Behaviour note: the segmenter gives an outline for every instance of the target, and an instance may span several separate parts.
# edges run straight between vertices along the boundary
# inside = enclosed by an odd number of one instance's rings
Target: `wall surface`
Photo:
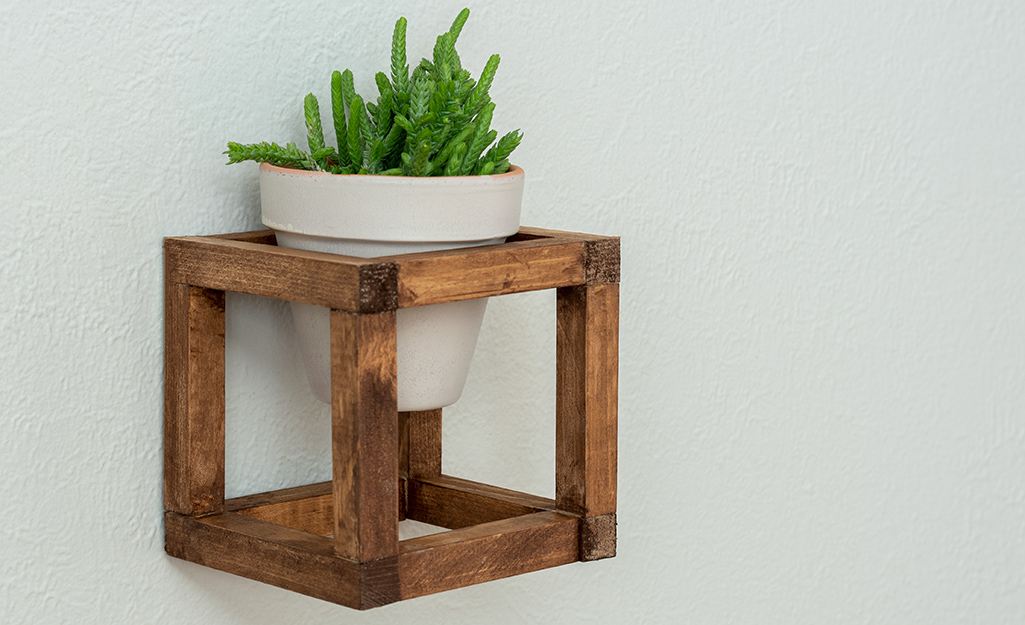
[[[256,165],[223,166],[226,141],[302,141],[301,97],[310,91],[327,98],[329,71],[350,67],[360,91],[374,93],[372,73],[385,68],[391,26],[400,14],[410,19],[410,55],[425,55],[462,5],[455,2],[113,2],[3,2],[0,23],[0,204],[6,244],[0,258],[0,623],[423,623],[992,624],[1025,622],[1025,77],[1025,4],[1014,0],[931,2],[522,2],[477,4],[459,43],[464,60],[476,73],[492,51],[504,58],[493,90],[499,131],[521,127],[527,136],[514,160],[528,171],[524,223],[623,236],[618,558],[567,566],[360,613],[166,557],[162,549],[162,237],[259,228]],[[554,491],[554,296],[542,292],[492,301],[466,393],[445,416],[446,472],[543,494]],[[309,397],[286,307],[277,302],[232,295],[228,321],[228,491],[231,496],[328,478],[328,409]]]

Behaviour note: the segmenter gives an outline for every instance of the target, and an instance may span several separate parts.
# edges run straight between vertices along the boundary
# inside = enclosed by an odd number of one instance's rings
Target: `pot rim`
[[[524,170],[519,166],[510,164],[509,170],[502,174],[454,176],[386,176],[378,174],[337,174],[329,172],[307,170],[273,165],[265,162],[260,164],[260,169],[266,172],[296,175],[327,176],[349,178],[413,181],[433,181],[479,179],[494,180],[502,180],[524,175]]]

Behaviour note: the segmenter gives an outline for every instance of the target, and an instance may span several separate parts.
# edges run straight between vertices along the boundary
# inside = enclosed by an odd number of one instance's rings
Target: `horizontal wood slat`
[[[331,535],[334,531],[334,518],[332,482],[321,482],[312,484],[249,495],[226,500],[225,505],[226,510],[268,522],[323,536]]]
[[[551,240],[574,241],[583,241],[585,246],[585,271],[587,284],[618,283],[620,279],[620,266],[621,262],[620,245],[620,237],[607,236],[561,231],[530,227],[521,227],[519,232],[510,239],[525,240],[536,238],[543,238]]]
[[[556,243],[549,239],[533,239],[497,245],[440,252],[433,252],[375,259],[380,262],[395,262],[398,267],[399,284],[398,295],[398,307],[409,307],[582,284],[586,281],[585,262],[585,242],[577,241]]]
[[[554,500],[445,475],[408,480],[407,486],[407,518],[449,529],[455,529],[555,509],[556,505]]]
[[[253,518],[322,536],[332,535],[334,531],[333,504],[333,497],[329,481],[327,492],[316,496],[238,509],[237,513]]]
[[[355,608],[365,608],[361,589],[362,572],[359,563],[334,556],[332,540],[233,513],[225,513],[196,519],[168,512],[165,516],[166,548],[168,555],[310,596]]]
[[[291,249],[239,240],[220,239],[212,237],[182,237],[164,239],[169,278],[172,282],[328,307],[349,311],[370,312],[395,309],[395,265],[387,263],[375,263],[362,259],[318,252]]]
[[[247,242],[268,245],[277,245],[274,231],[270,229],[251,231],[213,235],[213,238]]]
[[[225,504],[227,511],[239,511],[250,508],[280,504],[324,495],[332,493],[332,482],[328,481],[243,496],[226,500]]]
[[[578,519],[555,512],[542,512],[408,540],[400,542],[399,570],[402,599],[417,597],[578,561]]]

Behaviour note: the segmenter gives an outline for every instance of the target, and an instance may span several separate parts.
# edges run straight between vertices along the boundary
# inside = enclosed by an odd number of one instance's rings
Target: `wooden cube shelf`
[[[567,563],[614,557],[616,548],[619,239],[524,227],[505,244],[389,257],[359,258],[276,247],[272,231],[165,239],[165,546],[169,555],[360,610]],[[444,475],[441,471],[441,410],[398,413],[396,396],[396,309],[542,289],[557,289],[556,496],[554,500]],[[225,290],[331,308],[332,481],[225,500],[224,295]],[[399,541],[398,525],[407,518],[449,529],[437,534]]]

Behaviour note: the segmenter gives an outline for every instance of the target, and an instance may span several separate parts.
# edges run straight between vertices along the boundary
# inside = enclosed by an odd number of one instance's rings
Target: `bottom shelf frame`
[[[406,518],[444,527],[450,531],[399,541],[399,556],[360,563],[335,554],[330,533],[333,529],[333,506],[330,482],[226,500],[226,512],[195,518],[168,511],[165,515],[167,553],[178,558],[357,609],[367,609],[399,601],[579,561],[582,519],[556,510],[556,501],[444,475],[431,478],[407,480]]]

